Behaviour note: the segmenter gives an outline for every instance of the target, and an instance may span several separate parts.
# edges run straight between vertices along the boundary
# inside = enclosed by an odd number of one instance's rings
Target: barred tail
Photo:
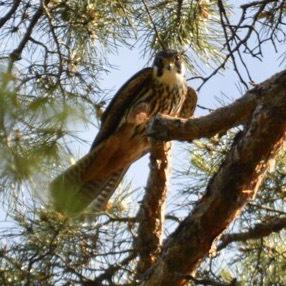
[[[89,206],[94,210],[97,211],[103,210],[107,203],[110,198],[118,186],[127,171],[129,167],[129,165],[123,169],[117,171],[107,178],[106,179],[86,182],[82,182],[82,180],[76,176],[72,176],[76,174],[73,172],[66,172],[61,175],[55,179],[52,183],[50,188],[55,209],[68,215],[73,216],[78,214],[82,211]]]
[[[87,154],[67,169],[54,180],[50,185],[50,191],[55,209],[70,216],[76,216],[82,212],[86,207],[93,207],[97,210],[102,210],[113,193],[131,164],[149,151],[149,145],[147,139],[142,138],[142,136],[138,136],[133,140],[123,134],[111,136],[107,139],[100,143]]]
[[[90,205],[92,209],[92,210],[99,211],[104,209],[111,196],[112,196],[119,184],[123,178],[129,167],[128,165],[128,167],[118,171],[113,174],[108,178],[107,179],[100,182],[92,183],[90,183],[91,187],[91,192],[93,195],[92,203]]]

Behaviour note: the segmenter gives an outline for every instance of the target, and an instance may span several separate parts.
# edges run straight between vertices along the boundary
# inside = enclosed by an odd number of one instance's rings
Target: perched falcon
[[[159,113],[177,117],[187,118],[192,116],[197,102],[197,96],[195,91],[187,86],[184,76],[184,67],[181,54],[173,50],[160,51],[156,56],[152,67],[143,69],[137,73],[120,88],[102,115],[100,129],[92,145],[90,152],[54,180],[51,185],[51,192],[56,209],[70,215],[75,215],[79,213],[92,203],[93,209],[100,210],[104,209],[109,199],[114,192],[130,165],[149,151],[149,143],[148,138],[145,134],[145,130],[150,118]]]

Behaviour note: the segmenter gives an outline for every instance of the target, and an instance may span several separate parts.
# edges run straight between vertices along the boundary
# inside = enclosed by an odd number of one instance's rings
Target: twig
[[[132,261],[137,256],[133,253],[129,255],[121,261],[109,267],[105,272],[101,274],[93,280],[90,280],[85,282],[84,281],[82,285],[87,286],[100,286],[102,285],[102,281],[106,280],[110,280],[115,273],[119,270],[122,269],[123,266],[126,265]]]
[[[245,4],[241,5],[240,7],[243,9],[247,9],[254,6],[261,6],[262,4],[264,5],[268,4],[272,2],[276,2],[278,0],[265,0],[263,1],[255,1]]]
[[[28,27],[21,41],[16,49],[12,51],[10,55],[11,63],[11,67],[12,69],[13,62],[20,60],[23,50],[30,38],[34,28],[38,21],[41,17],[43,14],[43,7],[44,3],[42,2],[32,18]],[[46,4],[50,1],[48,0],[46,0],[45,3]]]
[[[178,24],[179,24],[181,19],[181,14],[182,10],[183,0],[178,0],[177,13],[177,21],[176,19],[177,23]]]
[[[239,242],[246,241],[252,239],[259,239],[269,235],[274,232],[278,232],[282,230],[282,229],[286,227],[286,217],[279,218],[275,217],[275,218],[270,220],[269,222],[257,224],[246,232],[236,233],[225,234],[221,237],[221,241],[217,248],[218,251],[224,248],[233,242]]]
[[[145,8],[150,21],[152,25],[156,35],[157,39],[163,50],[166,50],[166,48],[162,40],[155,24],[152,17],[148,7],[145,0],[142,0],[142,2]]]
[[[201,279],[193,277],[192,275],[185,275],[184,277],[185,279],[193,281],[195,284],[209,286],[235,286],[237,283],[236,279],[234,279],[229,283],[225,283],[208,278],[201,278]]]

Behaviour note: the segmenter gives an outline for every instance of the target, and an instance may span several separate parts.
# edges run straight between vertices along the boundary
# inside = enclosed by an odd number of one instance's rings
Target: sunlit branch
[[[286,71],[283,71],[257,86],[256,93],[257,97],[255,107],[249,116],[249,121],[243,132],[238,133],[231,148],[216,174],[210,179],[205,193],[188,216],[168,238],[163,246],[162,254],[149,272],[148,277],[140,284],[146,286],[164,285],[168,286],[179,285],[187,285],[183,275],[188,275],[197,269],[203,259],[209,252],[216,237],[224,231],[235,218],[239,215],[246,203],[254,197],[259,189],[266,175],[269,165],[269,160],[275,158],[279,153],[285,141],[286,123],[286,97],[285,93]]]
[[[172,118],[172,117],[161,115],[157,115],[151,122],[147,131],[150,137],[163,140],[169,140],[190,141],[201,138],[209,138],[215,135],[238,125],[245,123],[255,107],[258,89],[255,88],[251,90],[243,97],[229,105],[215,110],[208,115],[199,118],[187,119]]]

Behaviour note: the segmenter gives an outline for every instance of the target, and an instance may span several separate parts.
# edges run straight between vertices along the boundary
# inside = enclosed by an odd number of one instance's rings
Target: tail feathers
[[[124,176],[128,169],[129,168],[125,168],[115,173],[110,177],[106,180],[99,182],[95,184],[91,183],[91,189],[96,190],[96,194],[93,190],[94,194],[93,199],[91,204],[90,205],[91,209],[96,211],[100,211],[104,209],[109,200],[122,180]]]
[[[85,209],[90,206],[92,210],[99,211],[104,209],[108,201],[118,186],[127,171],[129,166],[114,173],[106,179],[100,181],[96,181],[82,182],[79,178],[73,177],[73,178],[64,175],[65,173],[57,178],[51,185],[51,192],[53,200],[54,206],[59,212],[62,212],[70,216],[74,216],[79,214]]]

